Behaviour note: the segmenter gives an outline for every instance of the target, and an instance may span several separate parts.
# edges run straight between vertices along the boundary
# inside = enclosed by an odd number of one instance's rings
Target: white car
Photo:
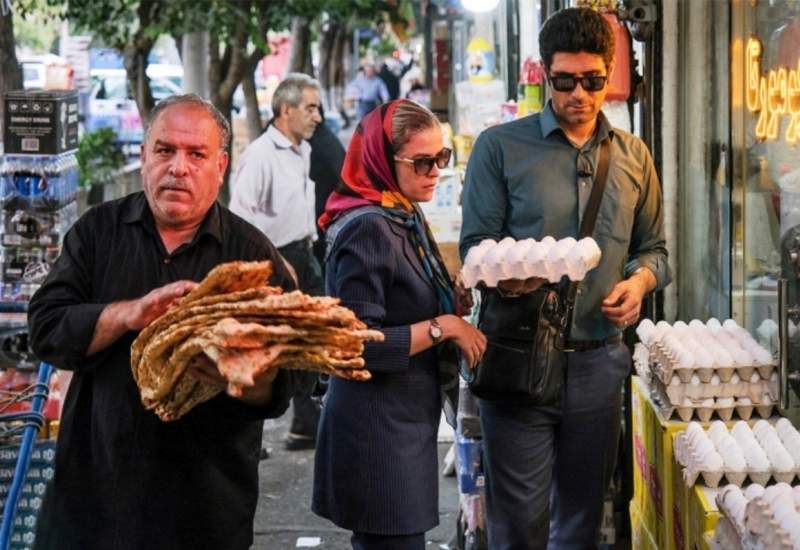
[[[85,130],[90,131],[109,126],[114,129],[125,152],[130,155],[138,155],[138,150],[143,138],[143,128],[137,105],[132,95],[126,73],[123,69],[97,69],[91,71],[92,86],[89,98]],[[151,78],[150,85],[156,103],[169,96],[182,93],[181,87],[168,77]]]

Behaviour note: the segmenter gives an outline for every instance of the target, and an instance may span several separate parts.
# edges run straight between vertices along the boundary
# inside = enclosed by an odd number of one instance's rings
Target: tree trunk
[[[197,94],[204,98],[209,98],[208,60],[209,34],[206,30],[184,34],[179,41],[182,45],[181,51],[183,52],[182,59],[184,74],[182,87],[184,92]]]
[[[314,76],[313,66],[311,62],[310,35],[311,35],[309,21],[302,17],[297,16],[292,18],[292,28],[291,32],[292,38],[292,47],[290,57],[289,68],[290,72],[299,72]]]
[[[346,83],[345,59],[350,56],[348,46],[351,41],[351,32],[348,28],[348,24],[341,24],[338,29],[333,48],[330,65],[328,68],[330,85],[331,104],[331,108],[344,114],[343,96]],[[348,122],[346,116],[343,116],[345,124]]]
[[[154,106],[154,101],[150,85],[149,79],[146,74],[146,70],[148,63],[147,59],[153,44],[141,46],[137,46],[135,43],[126,45],[123,50],[124,64],[132,95],[137,105],[142,122],[143,127],[146,127],[149,121],[151,112]]]
[[[13,90],[22,89],[23,85],[22,71],[17,59],[15,51],[15,44],[13,26],[13,13],[9,10],[6,14],[0,13],[0,142],[2,142],[4,123],[4,109],[5,103],[4,98],[5,92]]]
[[[260,115],[254,77],[253,73],[247,73],[243,76],[241,84],[244,92],[245,100],[247,123],[249,141],[251,142],[258,138],[263,131],[262,121]]]
[[[324,94],[324,103],[327,109],[335,108],[334,98],[332,94],[333,86],[333,73],[332,69],[333,63],[335,42],[339,31],[339,24],[334,21],[330,21],[323,32],[319,48],[320,56],[319,78]]]

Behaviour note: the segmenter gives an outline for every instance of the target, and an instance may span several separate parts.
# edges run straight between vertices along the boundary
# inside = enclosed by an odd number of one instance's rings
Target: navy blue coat
[[[366,344],[364,358],[373,378],[367,383],[332,378],[325,400],[318,432],[312,510],[342,527],[353,531],[389,535],[412,534],[428,530],[438,525],[438,485],[437,432],[440,415],[439,385],[436,353],[433,347],[410,358],[410,325],[438,315],[438,305],[435,293],[412,246],[408,229],[377,214],[366,214],[350,222],[339,234],[335,249],[327,261],[326,282],[328,293],[338,297],[372,328],[380,329],[385,335],[385,342]]]

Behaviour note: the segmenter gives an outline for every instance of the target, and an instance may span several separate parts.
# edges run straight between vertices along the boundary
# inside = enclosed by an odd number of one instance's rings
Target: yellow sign
[[[785,135],[785,142],[793,145],[800,141],[800,56],[797,65],[794,69],[784,68],[770,69],[766,75],[761,74],[762,43],[756,38],[750,38],[746,49],[746,92],[747,106],[750,111],[759,114],[755,130],[756,138],[763,140],[774,140],[778,139],[782,118],[787,115],[789,122]]]

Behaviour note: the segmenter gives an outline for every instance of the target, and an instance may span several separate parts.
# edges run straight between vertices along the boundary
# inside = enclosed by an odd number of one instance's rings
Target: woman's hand
[[[439,324],[441,325],[443,333],[443,339],[451,339],[460,349],[471,369],[475,367],[485,352],[487,344],[487,340],[484,334],[474,326],[455,315],[449,314],[438,317]]]

